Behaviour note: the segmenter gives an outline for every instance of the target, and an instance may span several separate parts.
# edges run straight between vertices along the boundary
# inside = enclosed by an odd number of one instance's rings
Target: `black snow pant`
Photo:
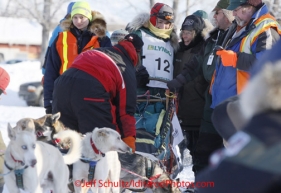
[[[216,150],[223,147],[223,142],[222,138],[218,133],[212,123],[211,118],[213,110],[213,109],[210,108],[212,101],[212,97],[208,92],[207,90],[205,97],[206,102],[205,103],[203,115],[203,119],[202,119],[200,128],[199,135],[195,148],[193,158],[193,171],[195,175],[200,171],[208,166],[209,162],[209,158],[212,153]]]
[[[70,68],[58,78],[55,82],[53,96],[53,113],[61,112],[61,117],[60,119],[65,126],[69,128],[77,131],[83,134],[88,132],[92,132],[95,127],[107,127],[111,128],[115,130],[117,129],[115,124],[113,124],[113,118],[112,113],[115,113],[110,100],[110,95],[103,86],[96,78],[85,72],[74,68]]]
[[[183,126],[181,125],[182,130],[184,137],[184,139],[179,145],[180,152],[182,157],[181,157],[183,160],[183,153],[186,147],[190,152],[190,155],[193,156],[194,154],[195,146],[197,142],[199,135],[199,130],[200,126],[192,126],[194,127]],[[193,128],[191,131],[190,128]]]

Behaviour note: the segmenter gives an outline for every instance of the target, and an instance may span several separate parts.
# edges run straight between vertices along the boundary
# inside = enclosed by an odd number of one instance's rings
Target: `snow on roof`
[[[16,44],[37,45],[41,45],[42,41],[42,26],[36,21],[23,18],[22,18],[1,17],[0,18],[1,27],[0,34],[0,43]]]

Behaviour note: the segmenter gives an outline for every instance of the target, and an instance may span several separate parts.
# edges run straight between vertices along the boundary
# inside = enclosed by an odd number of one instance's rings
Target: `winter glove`
[[[49,107],[45,107],[45,110],[46,114],[52,114],[52,106],[47,106]]]
[[[136,141],[135,137],[129,136],[130,137],[126,137],[122,139],[132,150],[133,154],[135,151],[135,139]]]
[[[221,57],[222,62],[223,66],[231,66],[235,68],[236,67],[237,59],[237,53],[234,52],[230,50],[219,50],[221,51],[217,51],[216,54]]]
[[[179,74],[176,78],[172,80],[167,83],[167,86],[171,92],[175,92],[179,90],[183,85],[186,81],[184,76],[181,74]]]
[[[145,85],[149,83],[149,75],[146,69],[142,64],[138,69],[137,68],[135,75],[136,73],[137,87],[137,88],[141,88],[147,86]]]

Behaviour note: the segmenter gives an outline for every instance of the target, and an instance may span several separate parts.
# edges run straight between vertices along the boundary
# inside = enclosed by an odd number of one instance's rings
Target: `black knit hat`
[[[205,25],[205,24],[204,20],[200,17],[194,15],[191,15],[187,16],[182,24],[181,29],[182,30],[195,30],[196,33],[200,32],[204,29]]]
[[[131,33],[127,35],[123,38],[126,40],[132,43],[135,48],[137,52],[140,52],[142,48],[142,47],[144,44],[142,40],[138,35]]]

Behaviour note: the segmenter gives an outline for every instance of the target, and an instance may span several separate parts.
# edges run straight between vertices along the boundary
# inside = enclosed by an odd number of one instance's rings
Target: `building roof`
[[[0,18],[1,27],[0,34],[0,44],[15,44],[34,45],[41,45],[42,41],[42,26],[36,21],[23,18],[22,18],[1,17]]]

